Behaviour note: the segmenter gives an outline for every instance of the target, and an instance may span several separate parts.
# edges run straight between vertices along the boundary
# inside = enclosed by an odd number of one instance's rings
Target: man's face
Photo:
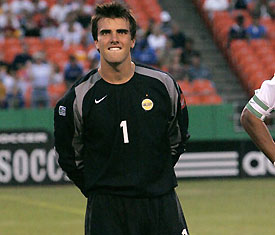
[[[130,28],[130,24],[126,19],[122,18],[113,18],[115,19],[107,18],[103,18],[98,21],[98,40],[95,41],[96,48],[100,51],[101,58],[101,62],[106,62],[110,64],[121,64],[128,59],[131,60],[130,49],[134,47],[135,43],[135,39],[131,39]]]

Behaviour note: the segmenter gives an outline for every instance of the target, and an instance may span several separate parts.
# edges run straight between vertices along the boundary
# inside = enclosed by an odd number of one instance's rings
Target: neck
[[[121,84],[126,82],[130,80],[134,73],[135,69],[135,64],[129,60],[129,62],[120,64],[112,64],[101,61],[101,64],[98,70],[99,73],[102,78],[106,81],[113,84]]]

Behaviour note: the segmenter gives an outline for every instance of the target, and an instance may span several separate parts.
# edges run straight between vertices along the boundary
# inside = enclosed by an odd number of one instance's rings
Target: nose
[[[114,43],[118,43],[118,37],[117,32],[112,32],[111,37],[111,42]]]

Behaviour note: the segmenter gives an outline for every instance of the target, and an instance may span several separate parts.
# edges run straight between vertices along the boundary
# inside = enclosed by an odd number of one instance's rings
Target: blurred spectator
[[[34,11],[34,7],[31,1],[27,0],[13,0],[10,4],[10,8],[12,12],[12,13],[17,15],[21,13],[25,10],[29,12],[30,13]]]
[[[17,70],[19,69],[27,63],[27,62],[32,60],[32,57],[29,52],[29,48],[27,44],[23,44],[22,47],[22,52],[16,55],[11,65],[13,69]]]
[[[268,0],[256,0],[256,1],[253,8],[252,9],[252,13],[253,13],[260,16],[260,18],[269,18],[271,17],[269,11],[270,13],[270,7],[269,2],[272,2]]]
[[[15,15],[13,15],[11,11],[9,11],[9,10],[0,15],[0,39],[6,37],[14,37],[18,36],[16,33],[17,30],[19,35],[20,24],[18,20]]]
[[[161,30],[160,26],[158,25],[154,25],[153,30],[153,32],[149,35],[147,39],[148,41],[149,46],[155,50],[156,51],[164,47],[165,47],[166,39],[166,37]]]
[[[165,35],[170,36],[172,32],[171,20],[171,16],[170,16],[169,12],[165,11],[162,11],[160,16],[161,20],[161,30]]]
[[[23,15],[20,22],[21,24],[21,26],[24,36],[29,37],[39,37],[40,35],[40,28],[36,21],[33,19],[33,15],[32,14],[27,12],[28,11],[24,11]]]
[[[255,14],[254,14],[252,18],[252,23],[247,29],[247,35],[249,39],[258,39],[265,38],[267,32],[265,26],[260,24],[260,19],[259,15]]]
[[[197,52],[192,55],[190,69],[189,67],[188,74],[189,76],[191,81],[195,79],[206,79],[210,80],[212,77],[211,73],[207,67],[203,64],[202,65],[200,53]]]
[[[55,64],[54,63],[53,68],[52,83],[55,84],[59,84],[63,82],[64,81],[64,77],[62,72],[59,66]]]
[[[187,39],[186,37],[185,47],[182,53],[181,58],[181,63],[190,65],[191,64],[191,60],[192,56],[196,53],[198,53],[198,51],[194,49],[194,41],[193,39],[188,37]]]
[[[274,1],[272,2],[271,2],[269,6],[270,6],[269,11],[270,16],[272,21],[275,22],[275,1]]]
[[[87,57],[90,64],[89,67],[90,69],[94,69],[98,67],[99,65],[100,59],[100,55],[96,48],[93,48],[89,50]]]
[[[33,9],[32,13],[37,12],[35,13],[41,12],[45,12],[47,10],[48,6],[47,1],[43,0],[32,0]]]
[[[4,84],[3,84],[1,76],[0,77],[0,109],[4,109],[5,108],[5,104],[6,90]]]
[[[69,59],[69,63],[67,64],[66,65],[64,69],[64,78],[66,85],[68,89],[83,75],[83,68],[81,64],[79,63],[74,55],[70,55]]]
[[[231,1],[231,3],[233,7],[233,9],[247,9],[247,5],[249,1],[250,3],[250,0],[235,0]]]
[[[0,0],[0,13],[2,14],[10,9],[9,3],[5,0]]]
[[[181,48],[183,51],[185,47],[185,37],[184,33],[180,31],[180,28],[178,24],[179,23],[173,22],[172,27],[172,31],[170,36],[169,37],[172,41],[173,48]]]
[[[52,18],[48,17],[45,22],[45,23],[44,27],[40,30],[40,34],[42,39],[51,38],[58,38],[58,31],[57,24]]]
[[[3,70],[7,70],[9,66],[10,65],[6,62],[5,62],[4,58],[4,54],[1,50],[0,53],[0,72]]]
[[[228,10],[230,5],[229,6],[229,1],[227,0],[205,0],[204,4],[203,5],[204,11],[205,9],[208,13],[208,15],[211,19],[213,17],[213,13],[216,11],[223,11]]]
[[[0,65],[0,109],[4,109],[5,107],[5,101],[6,93],[6,89],[3,83],[3,78],[7,70],[7,67],[3,66]]]
[[[90,5],[85,3],[85,1],[83,0],[79,1],[78,2],[78,7],[76,11],[77,16],[76,20],[81,24],[84,29],[88,29],[90,25],[91,20],[91,16],[93,15],[94,8]]]
[[[53,69],[51,65],[45,61],[45,57],[43,53],[41,52],[36,52],[33,56],[33,63],[30,64],[28,70],[29,77],[31,78],[32,84],[32,107],[48,107],[49,105],[49,100],[48,89],[47,91],[48,86],[51,82],[52,81]]]
[[[246,30],[244,26],[244,16],[242,15],[238,15],[236,18],[236,23],[234,24],[233,25],[229,31],[228,42],[228,47],[229,47],[232,40],[237,39],[247,39],[247,35]]]
[[[144,32],[145,36],[146,37],[147,37],[151,34],[153,33],[153,29],[154,29],[156,23],[154,19],[150,18],[152,19],[149,19],[148,26],[145,33]]]
[[[24,107],[24,99],[21,84],[17,76],[16,75],[15,70],[11,69],[8,69],[6,74],[3,78],[3,83],[5,87],[6,93],[5,101],[4,102],[5,108],[20,108]]]
[[[173,76],[175,80],[189,80],[188,70],[188,66],[181,63],[181,51],[177,49],[172,59],[168,68],[168,72]]]
[[[56,20],[59,24],[64,22],[68,14],[71,10],[71,7],[67,4],[66,4],[65,0],[57,0],[56,4],[55,4],[50,8],[49,15],[52,19]]]
[[[58,29],[59,33],[59,37],[63,42],[63,47],[66,49],[68,49],[70,45],[74,44],[78,44],[80,43],[84,32],[82,27],[80,23],[75,21],[75,16],[74,14],[70,14],[67,18],[67,21],[61,24]]]
[[[168,68],[169,66],[172,62],[175,52],[176,48],[175,50],[172,46],[172,42],[169,38],[168,40],[167,38],[165,46],[163,49],[162,47],[158,56],[158,63],[162,70],[168,71]]]
[[[155,51],[148,43],[146,38],[145,38],[140,41],[137,41],[132,53],[133,60],[139,63],[150,65],[156,65],[158,61],[157,59],[157,55]]]

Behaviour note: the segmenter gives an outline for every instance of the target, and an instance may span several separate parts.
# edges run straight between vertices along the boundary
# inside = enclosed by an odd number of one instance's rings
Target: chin
[[[105,61],[109,64],[117,65],[121,64],[126,60],[124,59],[113,58]]]

